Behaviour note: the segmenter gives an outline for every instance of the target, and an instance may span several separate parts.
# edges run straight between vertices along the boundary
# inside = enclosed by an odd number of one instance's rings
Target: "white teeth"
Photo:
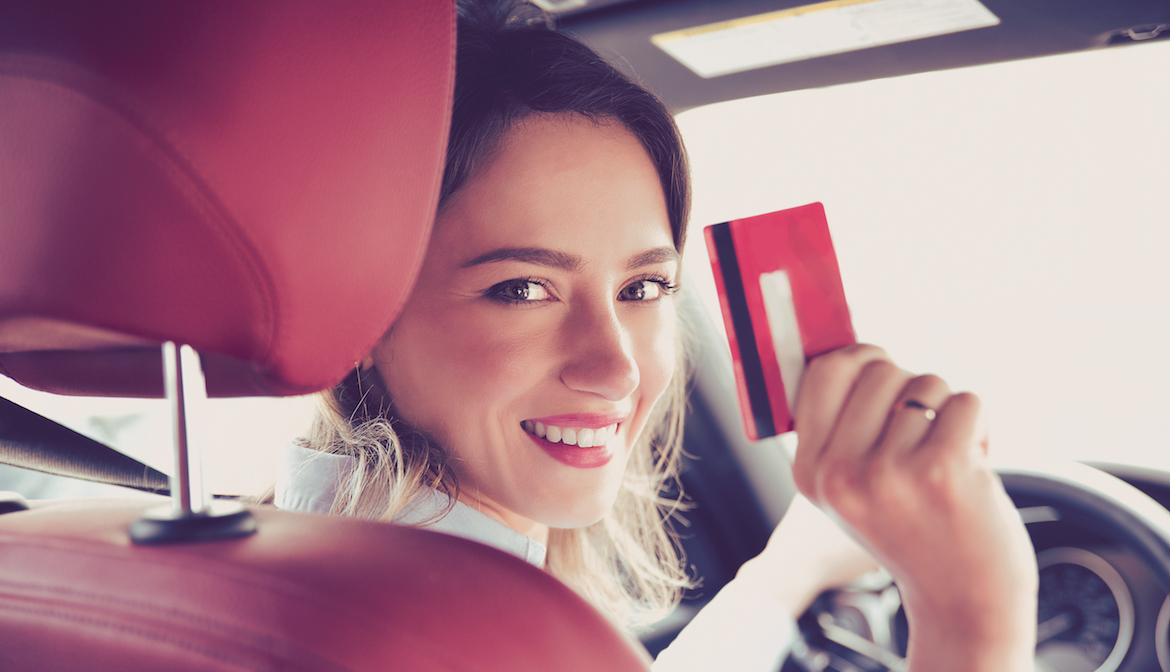
[[[593,446],[601,446],[605,445],[608,437],[608,427],[602,427],[594,431]]]
[[[524,430],[530,433],[554,443],[563,443],[567,445],[576,445],[583,448],[603,446],[616,435],[618,423],[600,428],[579,428],[571,427],[565,428],[543,424],[538,421],[525,420],[521,423]]]

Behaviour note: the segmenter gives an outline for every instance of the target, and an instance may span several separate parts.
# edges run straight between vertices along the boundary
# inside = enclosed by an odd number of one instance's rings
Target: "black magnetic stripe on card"
[[[763,374],[759,351],[752,326],[751,318],[729,222],[712,226],[712,236],[724,283],[726,298],[732,319],[732,324],[737,343],[751,410],[755,423],[758,437],[763,438],[776,435],[775,423]]]

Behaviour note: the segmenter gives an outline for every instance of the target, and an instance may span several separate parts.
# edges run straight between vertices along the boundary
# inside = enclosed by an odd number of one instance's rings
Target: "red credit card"
[[[813,204],[710,226],[704,230],[734,364],[741,412],[748,437],[757,440],[792,430],[796,396],[807,361],[815,356],[856,342],[822,203]]]

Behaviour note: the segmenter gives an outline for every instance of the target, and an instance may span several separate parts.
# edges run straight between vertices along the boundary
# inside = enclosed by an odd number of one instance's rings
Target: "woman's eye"
[[[670,293],[673,288],[664,280],[643,279],[634,281],[621,290],[618,300],[629,301],[652,301],[657,300]]]
[[[545,286],[538,281],[523,279],[513,279],[493,286],[488,293],[490,297],[504,302],[517,303],[537,302],[549,299],[551,296]]]

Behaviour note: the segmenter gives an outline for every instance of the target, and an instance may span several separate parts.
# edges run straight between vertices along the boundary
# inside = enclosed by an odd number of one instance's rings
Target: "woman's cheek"
[[[676,315],[671,298],[661,309],[656,310],[652,324],[652,334],[647,338],[639,366],[641,374],[641,393],[650,406],[657,402],[669,385],[676,365],[677,329]]]
[[[456,403],[471,412],[474,408],[479,411],[474,422],[468,417],[467,427],[482,427],[487,419],[518,405],[532,413],[533,399],[548,398],[552,390],[548,389],[549,373],[556,350],[548,337],[546,329],[524,323],[529,316],[515,316],[512,320],[489,319],[478,322],[478,327],[473,329],[468,325],[450,330],[444,349],[446,354],[438,364],[443,372],[447,403]]]

